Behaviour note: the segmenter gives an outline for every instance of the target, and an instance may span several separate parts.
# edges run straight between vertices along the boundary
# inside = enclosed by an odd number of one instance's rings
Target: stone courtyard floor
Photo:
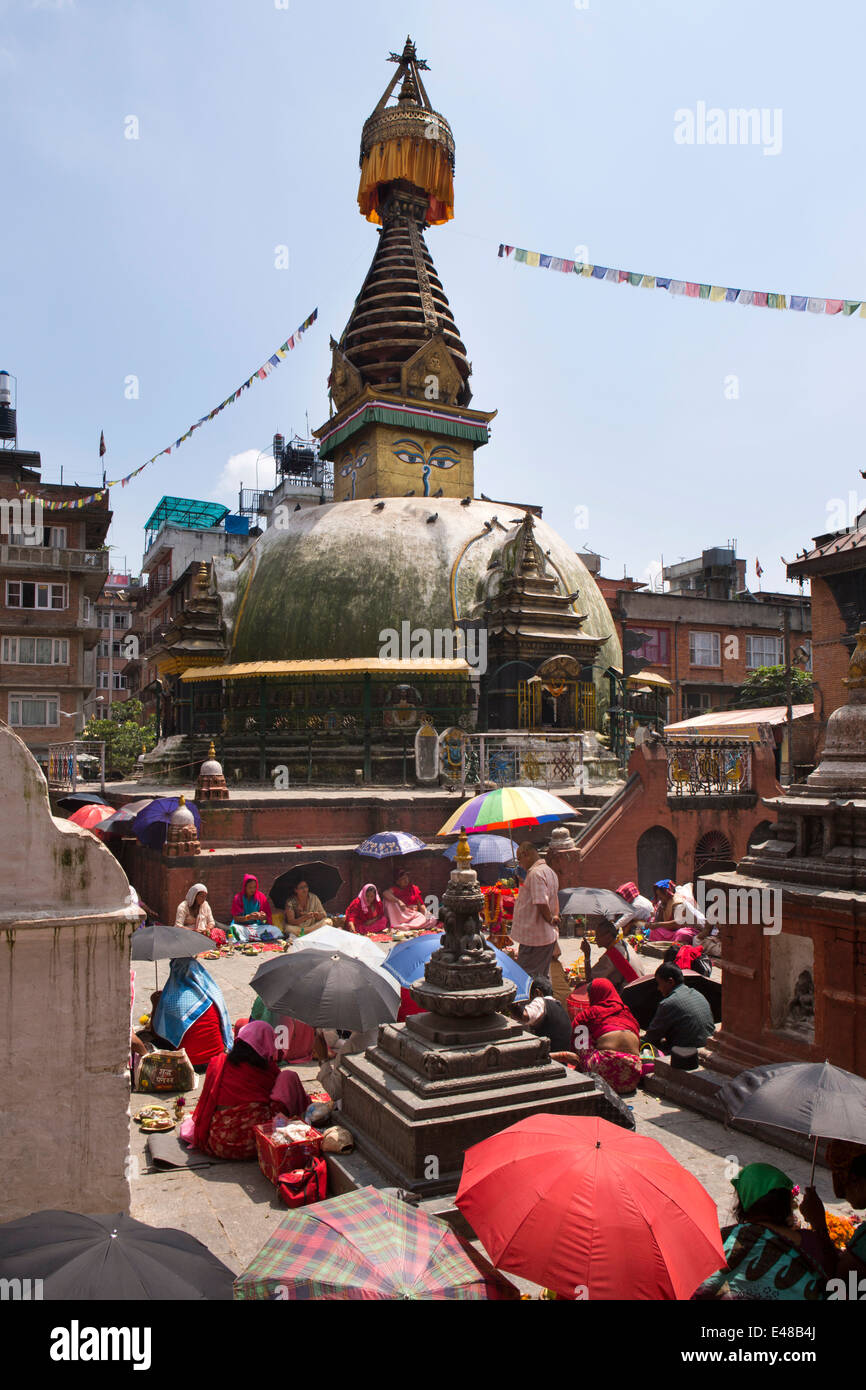
[[[131,1119],[131,1214],[150,1225],[177,1227],[196,1237],[237,1274],[243,1270],[288,1212],[255,1162],[214,1161],[208,1168],[148,1171],[145,1138]],[[748,1135],[726,1129],[721,1123],[641,1091],[628,1101],[634,1111],[638,1133],[655,1139],[703,1184],[717,1205],[721,1227],[731,1223],[733,1211],[732,1166],[759,1161],[778,1166],[803,1188],[809,1182],[809,1163]],[[222,989],[231,1019],[248,1015],[255,995],[248,984],[262,958],[237,955],[205,963]],[[143,962],[136,967],[135,1019],[150,1011],[149,996],[154,987],[154,966]],[[828,1169],[818,1166],[815,1185],[826,1205],[844,1216],[852,1214],[846,1203],[834,1200]],[[295,1068],[307,1088],[315,1089],[316,1064]],[[567,939],[561,942],[565,964],[572,963],[579,951],[579,942]],[[132,1093],[131,1112],[148,1103],[148,1097]],[[160,983],[167,977],[167,962],[158,965]],[[516,1279],[523,1292],[533,1292],[536,1286]],[[186,1097],[190,1111],[196,1101],[196,1090]],[[172,1098],[153,1096],[154,1102],[170,1105]]]

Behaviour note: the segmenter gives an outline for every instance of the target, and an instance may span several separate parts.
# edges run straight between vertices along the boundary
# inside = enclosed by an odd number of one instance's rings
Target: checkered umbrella
[[[459,1300],[518,1299],[518,1290],[443,1222],[399,1200],[393,1193],[368,1187],[290,1213],[235,1282],[234,1295],[237,1300]]]

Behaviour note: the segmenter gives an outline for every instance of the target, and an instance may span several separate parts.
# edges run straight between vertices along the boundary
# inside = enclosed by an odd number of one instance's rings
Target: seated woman
[[[814,1231],[798,1228],[793,1222],[793,1183],[784,1173],[771,1165],[755,1163],[745,1166],[732,1182],[738,1198],[735,1225],[722,1232],[727,1265],[706,1279],[692,1295],[692,1300],[798,1300],[818,1301],[826,1298],[826,1277],[821,1265],[821,1240]]]
[[[307,880],[300,880],[286,902],[285,911],[285,926],[292,935],[299,935],[302,931],[306,933],[318,927],[331,924],[331,920],[317,895],[311,892]]]
[[[206,936],[218,946],[225,946],[227,938],[225,933],[216,926],[211,907],[208,901],[208,889],[203,883],[195,883],[189,890],[185,898],[178,906],[176,913],[175,926],[195,930]]]
[[[410,883],[409,870],[402,869],[397,873],[394,885],[383,894],[385,915],[391,928],[399,930],[416,929],[436,925],[436,920],[428,912],[418,886]]]
[[[152,996],[153,1010],[151,1029],[157,1047],[173,1050],[184,1049],[194,1067],[202,1069],[215,1057],[223,1054],[232,1042],[231,1025],[221,990],[204,966],[193,958],[172,959],[168,979],[162,991]]]
[[[689,904],[672,879],[659,880],[654,887],[654,911],[651,920],[650,941],[677,941],[685,945],[693,943],[695,933],[693,928],[697,923],[698,913],[693,904]],[[687,922],[691,922],[692,926],[682,925]]]
[[[220,1158],[231,1159],[249,1159],[256,1157],[255,1125],[267,1123],[277,1111],[285,1114],[287,1103],[293,1114],[305,1111],[308,1098],[298,1078],[294,1076],[295,1086],[285,1080],[276,1063],[274,1031],[269,1024],[259,1021],[248,1024],[240,1030],[230,1053],[213,1059],[208,1067],[201,1097],[193,1114],[192,1141],[196,1148]],[[294,1094],[281,1098],[290,1086]]]
[[[277,1056],[279,1061],[290,1061],[300,1063],[309,1063],[313,1058],[315,1031],[312,1027],[286,1014],[280,1015],[267,1008],[260,996],[256,996],[252,1006],[249,1021],[252,1022],[262,1020],[268,1023],[276,1030],[283,1030],[277,1036]]]
[[[351,901],[345,912],[345,928],[352,933],[365,935],[387,931],[389,926],[382,900],[375,885],[369,882],[363,886],[358,896]]]
[[[639,1025],[609,980],[592,980],[588,987],[588,1006],[573,1011],[574,1033],[574,1054],[556,1054],[559,1060],[574,1060],[581,1071],[598,1073],[619,1095],[634,1094],[642,1075],[642,1065],[639,1054]]]
[[[272,935],[279,937],[279,932],[267,933],[264,928],[272,926],[271,910],[266,895],[259,891],[257,877],[250,875],[245,875],[241,891],[234,896],[231,907],[232,925],[245,927],[251,929],[250,934],[270,940]],[[238,933],[244,938],[247,933]]]

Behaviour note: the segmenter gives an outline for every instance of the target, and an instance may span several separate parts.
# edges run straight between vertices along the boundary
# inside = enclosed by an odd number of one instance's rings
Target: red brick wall
[[[842,682],[847,673],[850,660],[850,652],[840,640],[845,631],[845,623],[826,582],[815,575],[811,581],[813,652],[813,671],[821,693],[816,696],[816,712],[820,712],[822,694],[823,698],[823,716],[825,721],[833,711],[847,701],[847,691]]]
[[[565,886],[575,883],[614,889],[623,881],[638,880],[637,843],[644,831],[656,825],[666,828],[676,837],[678,853],[676,880],[681,883],[693,878],[695,850],[699,839],[709,831],[718,830],[728,838],[734,862],[744,857],[751,833],[761,821],[774,820],[776,814],[762,805],[762,798],[780,794],[781,789],[775,777],[773,749],[752,745],[753,787],[758,796],[753,807],[734,806],[726,796],[714,797],[714,803],[697,807],[677,804],[677,797],[668,798],[665,750],[646,745],[634,750],[629,763],[629,774],[636,774],[639,780],[618,803],[607,806],[598,822],[578,843],[578,859],[571,864],[575,877],[569,877]]]

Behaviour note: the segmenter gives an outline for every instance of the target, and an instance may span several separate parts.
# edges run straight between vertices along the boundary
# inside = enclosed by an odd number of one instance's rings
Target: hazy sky
[[[320,321],[274,374],[112,498],[114,566],[139,569],[145,519],[163,492],[236,503],[238,482],[255,484],[255,457],[279,430],[288,435],[327,418],[328,334],[340,335],[375,248],[376,234],[355,207],[360,129],[394,70],[384,60],[411,33],[431,69],[425,78],[433,104],[451,121],[457,145],[455,221],[426,237],[473,363],[474,406],[498,411],[491,443],[476,454],[476,491],[537,504],[562,535],[603,553],[605,573],[642,575],[663,553],[666,564],[735,538],[751,584],[758,556],[765,588],[788,588],[781,562],[837,520],[835,499],[866,495],[862,405],[866,320],[709,303],[529,268],[496,259],[499,241],[567,257],[579,246],[605,266],[745,288],[854,299],[866,294],[862,4],[764,0],[536,0],[530,3],[260,0],[0,0],[0,105],[3,133],[0,322],[0,364],[19,378],[19,443],[42,451],[45,479],[99,483],[98,433],[106,432],[108,477],[119,477],[174,440],[257,368],[317,304]],[[675,112],[708,108],[766,108],[773,135],[762,144],[677,144]],[[289,247],[289,269],[275,268],[275,247]],[[272,483],[272,462],[260,460],[259,484]],[[138,400],[124,397],[129,375],[140,380]],[[140,138],[124,138],[134,115]]]

